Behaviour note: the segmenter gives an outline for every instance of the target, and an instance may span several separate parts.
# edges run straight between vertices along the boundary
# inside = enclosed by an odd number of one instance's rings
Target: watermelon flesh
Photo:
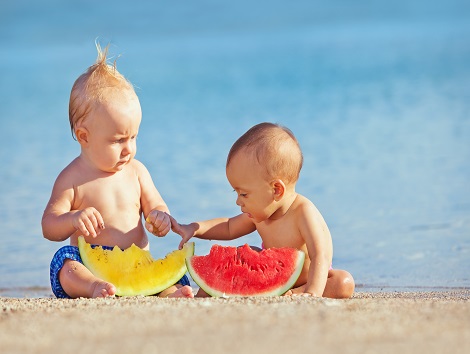
[[[84,236],[78,237],[78,245],[83,264],[97,277],[113,284],[116,288],[116,295],[121,296],[152,295],[158,293],[176,283],[187,271],[185,259],[194,254],[194,242],[189,242],[185,244],[182,250],[176,250],[167,254],[165,258],[155,260],[148,250],[144,250],[133,244],[127,250],[121,250],[117,246],[112,250],[106,250],[99,246],[93,247],[85,241]]]
[[[186,263],[190,274],[197,285],[210,295],[216,297],[247,296],[276,296],[284,294],[295,284],[302,270],[305,258],[304,252],[293,248],[272,248],[257,252],[246,245],[237,247],[213,245],[208,256],[194,256],[186,258]]]

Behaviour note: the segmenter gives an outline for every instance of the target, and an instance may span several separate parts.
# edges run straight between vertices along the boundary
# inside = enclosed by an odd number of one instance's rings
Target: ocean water
[[[109,43],[119,70],[135,85],[142,104],[143,120],[139,134],[137,156],[148,168],[173,215],[182,223],[239,213],[234,194],[225,177],[225,157],[232,143],[253,124],[270,120],[287,126],[295,133],[303,149],[305,162],[296,190],[314,201],[330,226],[334,244],[334,267],[351,271],[359,288],[433,288],[470,287],[470,6],[467,1],[314,1],[239,1],[229,4],[206,0],[195,2],[142,1],[131,5],[125,1],[77,2],[21,0],[0,4],[0,160],[0,294],[27,295],[49,295],[49,262],[55,251],[64,244],[43,239],[40,222],[56,176],[79,152],[78,143],[72,139],[68,125],[68,98],[73,82],[97,58],[94,43],[97,36],[103,45]],[[179,236],[171,234],[164,238],[151,237],[151,251],[157,258],[178,247]],[[226,244],[260,244],[256,233]],[[196,240],[196,253],[206,254],[213,242]]]

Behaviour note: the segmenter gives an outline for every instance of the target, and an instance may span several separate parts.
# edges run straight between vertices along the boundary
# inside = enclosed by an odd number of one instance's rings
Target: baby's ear
[[[283,181],[279,179],[277,179],[271,182],[273,192],[273,196],[275,201],[279,201],[284,195],[286,188],[286,187]]]
[[[78,127],[75,131],[75,135],[78,142],[82,145],[87,144],[88,142],[88,132],[86,128],[82,127]]]

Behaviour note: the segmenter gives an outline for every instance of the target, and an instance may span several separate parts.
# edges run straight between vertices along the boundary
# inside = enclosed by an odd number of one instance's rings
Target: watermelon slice
[[[296,282],[303,268],[305,256],[304,252],[293,248],[272,248],[257,252],[246,245],[237,247],[213,245],[208,256],[191,256],[186,258],[187,269],[197,285],[210,295],[214,297],[249,296],[279,296],[288,291]]]
[[[164,259],[154,259],[148,250],[144,250],[133,244],[127,249],[123,251],[117,246],[110,250],[106,250],[99,246],[93,247],[85,241],[84,236],[78,237],[78,244],[80,255],[85,266],[96,276],[115,285],[117,296],[152,295],[158,293],[176,283],[187,271],[185,259],[194,254],[194,242],[186,243],[182,250],[178,250],[168,253]]]

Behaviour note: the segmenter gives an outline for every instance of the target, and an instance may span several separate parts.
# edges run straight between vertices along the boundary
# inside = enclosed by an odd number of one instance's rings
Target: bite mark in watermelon
[[[186,262],[189,273],[198,286],[211,296],[216,297],[247,296],[276,296],[284,294],[295,284],[302,270],[305,258],[304,252],[293,248],[271,248],[257,252],[246,245],[237,247],[213,245],[208,255],[187,257]]]
[[[85,241],[84,236],[78,237],[78,245],[83,264],[97,277],[113,284],[116,288],[116,295],[121,296],[152,295],[160,292],[175,284],[187,271],[185,259],[194,254],[194,242],[186,243],[182,250],[176,250],[167,254],[165,258],[155,260],[149,251],[140,248],[133,244],[127,250],[122,250],[117,246],[110,250],[106,250],[99,246],[93,247]]]

